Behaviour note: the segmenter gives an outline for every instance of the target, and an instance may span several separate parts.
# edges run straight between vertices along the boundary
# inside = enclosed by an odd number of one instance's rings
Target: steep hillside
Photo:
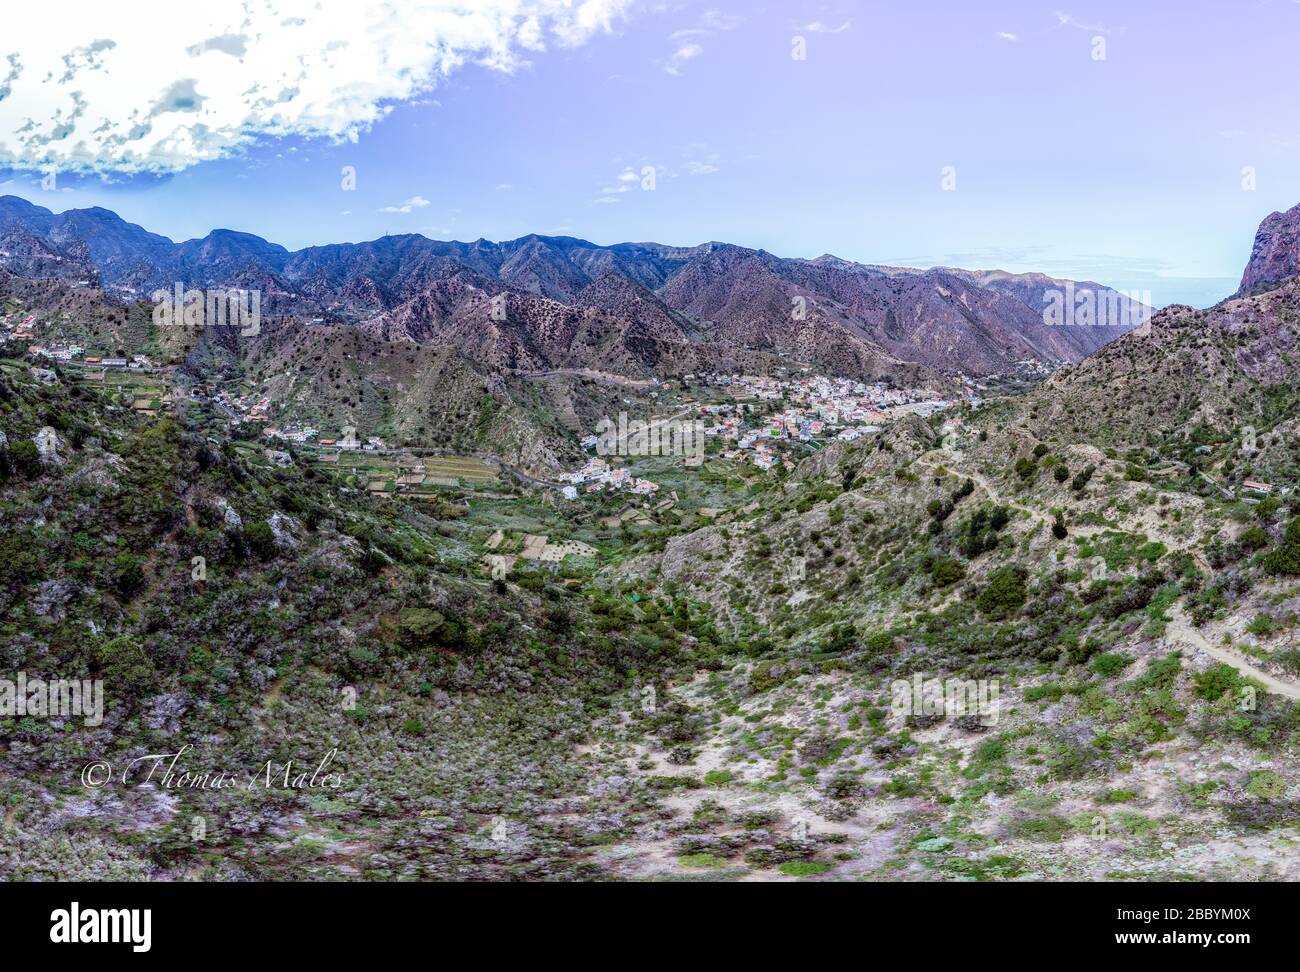
[[[1294,407],[1297,341],[1300,337],[1300,282],[1293,279],[1274,290],[1249,297],[1234,298],[1206,311],[1174,306],[1154,316],[1148,325],[1112,344],[1091,357],[1054,375],[1028,402],[1043,429],[1057,427],[1093,439],[1141,444],[1177,439],[1188,441],[1199,433],[1225,439],[1241,426],[1271,422],[1280,411]]]
[[[379,340],[353,327],[304,325],[290,321],[277,321],[263,330],[244,351],[243,364],[248,374],[262,377],[258,393],[272,397],[285,421],[331,430],[352,426],[367,435],[377,433],[396,444],[441,447],[472,453],[489,453],[529,470],[546,471],[574,450],[548,413],[514,400],[499,377],[485,372],[447,345],[421,346]]]
[[[527,584],[494,582],[471,569],[480,534],[457,504],[379,504],[328,472],[307,465],[271,466],[255,448],[195,432],[191,407],[173,419],[141,420],[125,405],[80,384],[37,385],[15,361],[0,361],[0,662],[30,678],[102,679],[103,720],[0,719],[0,778],[6,781],[5,825],[0,830],[0,878],[10,880],[595,878],[607,871],[583,838],[619,809],[616,796],[594,797],[578,823],[557,808],[609,774],[579,758],[574,746],[610,697],[629,688],[634,671],[668,672],[692,650],[684,634],[627,617],[606,624],[618,606],[537,573]],[[177,773],[240,778],[237,786],[180,785],[161,792],[134,755],[179,751]],[[493,815],[510,820],[519,842],[486,854]],[[114,767],[113,779],[72,787],[92,753]]]

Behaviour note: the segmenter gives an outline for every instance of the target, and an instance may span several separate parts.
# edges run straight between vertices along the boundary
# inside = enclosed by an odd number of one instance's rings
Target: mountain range
[[[24,277],[53,277],[103,290],[114,301],[148,300],[153,292],[180,284],[193,288],[234,287],[260,290],[264,312],[326,323],[358,324],[380,339],[451,345],[492,369],[529,371],[578,367],[636,376],[658,375],[718,366],[762,371],[795,363],[838,374],[938,385],[944,376],[1003,374],[1028,361],[1054,366],[1079,360],[1122,334],[1151,310],[1137,301],[1094,282],[1072,282],[1037,274],[933,268],[925,270],[864,265],[827,255],[812,259],[787,259],[759,250],[714,241],[690,248],[638,242],[603,246],[570,237],[527,236],[507,242],[443,242],[412,234],[292,251],[251,234],[218,228],[201,239],[176,243],[98,207],[55,213],[16,196],[0,196],[0,267]],[[1109,301],[1124,315],[1108,326],[1044,324],[1044,311],[1057,293],[1094,293],[1100,305]],[[493,297],[506,309],[494,314]]]

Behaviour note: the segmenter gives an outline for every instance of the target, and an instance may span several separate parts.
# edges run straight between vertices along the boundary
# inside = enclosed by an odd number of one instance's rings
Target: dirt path
[[[1165,632],[1166,639],[1179,644],[1187,644],[1205,652],[1217,660],[1230,665],[1242,673],[1262,683],[1268,691],[1293,699],[1300,700],[1300,686],[1277,678],[1252,665],[1235,653],[1219,646],[1215,646],[1192,625],[1184,613],[1183,605],[1179,603],[1167,611],[1170,619]]]
[[[944,450],[938,450],[943,456],[951,457],[949,462],[938,463],[922,457],[916,460],[917,464],[933,470],[942,465],[955,475],[972,480],[995,503],[1026,513],[1036,520],[1047,521],[1041,512],[1002,495],[981,473],[968,470],[958,470],[957,465],[961,459],[960,454]]]
[[[941,463],[921,457],[916,460],[917,464],[933,470],[942,465],[955,475],[972,480],[993,502],[1025,513],[1038,523],[1051,525],[1051,518],[1043,512],[1022,504],[1006,496],[983,475],[974,471],[960,469],[961,455],[947,450],[934,450],[952,461]],[[1182,541],[1162,533],[1158,524],[1144,524],[1140,525],[1142,534],[1165,544],[1169,550],[1180,550]],[[1072,523],[1068,525],[1070,536],[1089,537],[1120,529],[1112,526],[1094,526]],[[1187,553],[1193,558],[1199,568],[1207,573],[1212,573],[1210,566],[1201,550],[1187,549]]]

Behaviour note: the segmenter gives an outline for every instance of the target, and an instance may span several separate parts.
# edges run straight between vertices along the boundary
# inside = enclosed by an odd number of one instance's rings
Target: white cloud
[[[420,195],[416,195],[408,199],[397,205],[384,206],[376,211],[383,213],[411,213],[413,209],[426,207],[430,205],[430,201]]]
[[[1072,27],[1094,33],[1107,34],[1111,32],[1105,25],[1097,24],[1089,24],[1083,23],[1076,19],[1073,15],[1064,12],[1056,11],[1055,16],[1058,22],[1058,27]]]
[[[694,160],[686,162],[686,169],[689,174],[694,175],[702,175],[715,173],[719,171],[718,167],[710,163],[695,161]]]
[[[677,46],[672,55],[668,57],[664,65],[665,72],[675,76],[680,76],[682,65],[687,61],[700,57],[704,52],[704,47],[690,39],[703,38],[715,33],[734,30],[745,23],[745,18],[738,15],[728,14],[715,10],[708,10],[699,16],[698,26],[676,30],[667,38]]]
[[[813,33],[826,33],[839,34],[851,28],[851,21],[846,21],[838,26],[833,28],[821,21],[814,21],[799,28],[801,31]]]
[[[671,173],[663,166],[646,164],[638,166],[623,164],[622,169],[614,176],[612,184],[604,185],[597,190],[597,196],[592,200],[593,204],[610,205],[618,203],[621,196],[646,186],[646,179],[658,180],[671,177]]]
[[[700,19],[701,26],[708,30],[728,31],[736,29],[745,22],[745,18],[738,15],[728,14],[715,10],[704,11]]]
[[[222,158],[262,136],[297,136],[354,141],[399,102],[425,96],[440,80],[468,62],[508,73],[548,46],[573,47],[610,28],[636,0],[353,0],[325,3],[314,0],[207,0],[203,3],[105,3],[100,0],[54,0],[6,8],[0,70],[0,164],[32,169],[50,167],[66,171],[176,172],[202,161]]]
[[[703,54],[704,49],[700,44],[689,43],[680,46],[669,59],[664,71],[672,75],[679,75],[682,64]]]
[[[998,32],[997,36],[1001,39],[1010,42],[1018,42],[1020,38],[1016,34],[1008,32]]]

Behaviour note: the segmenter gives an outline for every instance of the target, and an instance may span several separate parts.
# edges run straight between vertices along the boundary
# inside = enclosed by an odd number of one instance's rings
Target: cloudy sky
[[[7,10],[0,40],[0,189],[57,210],[99,204],[174,240],[202,236],[215,226],[251,231],[292,248],[408,232],[465,240],[511,238],[534,232],[612,242],[643,239],[685,245],[719,239],[807,258],[828,252],[863,262],[1034,270],[1151,292],[1153,302],[1208,304],[1234,290],[1260,218],[1300,202],[1300,107],[1292,65],[1300,18],[1296,0],[1183,0],[1173,3],[924,0],[736,2],[732,0],[205,0],[203,4],[47,0]]]

